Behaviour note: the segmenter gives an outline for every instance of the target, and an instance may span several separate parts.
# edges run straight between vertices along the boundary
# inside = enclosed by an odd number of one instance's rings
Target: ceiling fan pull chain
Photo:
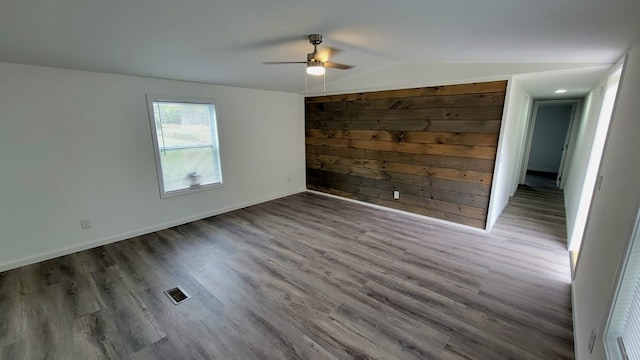
[[[323,96],[326,96],[326,71],[323,75]]]

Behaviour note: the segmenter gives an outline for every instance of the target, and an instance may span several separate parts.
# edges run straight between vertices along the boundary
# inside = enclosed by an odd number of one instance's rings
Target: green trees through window
[[[222,178],[215,109],[212,101],[205,99],[183,98],[147,95],[147,99],[152,129],[161,195],[165,196],[204,188],[222,183]]]

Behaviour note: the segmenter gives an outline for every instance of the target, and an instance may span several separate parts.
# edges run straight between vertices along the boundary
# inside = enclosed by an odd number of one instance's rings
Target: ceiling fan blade
[[[337,63],[329,62],[325,62],[324,65],[327,68],[333,68],[337,69],[346,70],[353,68],[354,66]]]
[[[304,61],[293,62],[279,61],[272,61],[268,62],[262,62],[263,64],[268,65],[286,64],[306,64],[306,62]]]
[[[328,47],[322,47],[322,48],[318,50],[318,52],[316,56],[317,59],[323,62],[327,62],[330,59],[342,52],[342,50],[334,48]]]

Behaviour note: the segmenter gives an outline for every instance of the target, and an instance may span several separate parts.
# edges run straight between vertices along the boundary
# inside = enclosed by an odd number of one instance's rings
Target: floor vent
[[[175,305],[177,305],[191,298],[191,296],[186,293],[183,289],[179,287],[176,287],[165,291],[164,292]]]

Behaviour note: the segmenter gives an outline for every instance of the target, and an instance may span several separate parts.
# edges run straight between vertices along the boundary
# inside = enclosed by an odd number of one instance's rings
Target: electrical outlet
[[[86,219],[81,219],[80,222],[81,229],[84,230],[90,229],[92,227],[91,223],[91,219],[89,218],[84,218]]]
[[[287,183],[290,183],[291,182],[291,178],[289,177],[286,178]]]
[[[592,330],[588,344],[589,352],[592,354],[596,339],[596,331],[597,330],[593,329]]]
[[[399,190],[398,192],[397,190],[393,192],[393,198],[397,200],[399,199],[400,195]]]

